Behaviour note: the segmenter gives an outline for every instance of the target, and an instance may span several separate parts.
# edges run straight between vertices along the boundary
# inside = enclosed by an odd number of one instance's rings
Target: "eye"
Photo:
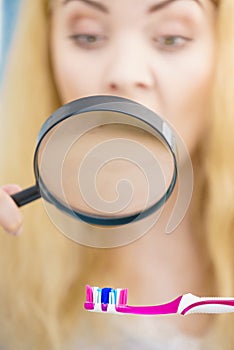
[[[184,47],[188,42],[192,41],[192,39],[187,37],[176,35],[168,35],[164,36],[161,36],[153,39],[154,43],[156,43],[157,47],[161,50],[166,51],[176,51],[176,50]]]
[[[91,34],[74,34],[69,37],[75,44],[77,46],[84,49],[95,49],[99,48],[103,45],[107,38],[103,35]]]

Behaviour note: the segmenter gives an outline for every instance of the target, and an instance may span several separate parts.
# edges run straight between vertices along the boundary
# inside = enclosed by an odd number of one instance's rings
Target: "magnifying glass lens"
[[[136,102],[116,96],[92,96],[73,101],[63,106],[56,111],[45,121],[39,133],[38,140],[34,156],[34,169],[36,185],[11,196],[19,207],[24,205],[42,196],[48,214],[53,223],[67,236],[75,241],[89,246],[102,247],[112,247],[126,244],[138,238],[147,229],[139,230],[134,223],[149,217],[162,207],[173,191],[177,177],[177,169],[176,148],[173,134],[168,124],[152,111]],[[92,229],[87,236],[87,223]],[[86,224],[85,230],[81,229],[82,224]],[[148,222],[148,228],[154,222]],[[112,235],[108,234],[112,227]],[[102,231],[103,227],[110,229]],[[131,228],[127,224],[132,223]]]
[[[158,133],[143,122],[121,113],[106,111],[95,111],[72,116],[53,127],[42,140],[38,153],[38,162],[39,184],[45,199],[53,202],[62,209],[66,208],[67,213],[73,216],[82,214],[96,218],[118,218],[130,216],[147,210],[161,199],[167,190],[172,180],[174,169],[174,160],[170,150]]]

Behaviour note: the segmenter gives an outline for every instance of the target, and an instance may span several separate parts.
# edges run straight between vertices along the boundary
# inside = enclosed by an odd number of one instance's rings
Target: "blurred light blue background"
[[[20,0],[1,0],[2,26],[1,30],[2,36],[2,43],[0,61],[0,78],[2,77],[3,71],[6,63],[9,46],[11,41],[12,35],[14,28],[20,3]]]

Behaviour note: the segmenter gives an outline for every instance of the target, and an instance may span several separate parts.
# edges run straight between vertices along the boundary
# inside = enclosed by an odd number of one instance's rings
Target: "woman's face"
[[[78,0],[54,0],[51,18],[51,57],[55,81],[62,103],[66,103],[70,101],[84,96],[101,94],[122,96],[135,100],[150,108],[169,121],[185,142],[191,154],[201,138],[206,122],[206,106],[210,88],[213,69],[215,34],[215,7],[211,0]]]

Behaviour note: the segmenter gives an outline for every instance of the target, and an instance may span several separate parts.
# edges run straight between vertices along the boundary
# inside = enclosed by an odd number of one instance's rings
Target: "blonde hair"
[[[82,261],[82,272],[86,265],[89,270],[89,249],[83,249],[78,247],[59,233],[50,222],[40,200],[22,209],[25,217],[24,224],[24,233],[21,237],[14,239],[2,231],[0,235],[0,245],[1,249],[0,262],[0,344],[6,344],[15,349],[60,349],[63,340],[67,335],[69,329],[74,329],[77,324],[77,317],[80,299],[75,296],[83,295],[82,273],[80,269]],[[9,64],[5,72],[5,77],[2,87],[2,98],[0,147],[1,183],[18,183],[24,188],[34,183],[33,166],[33,154],[38,132],[43,122],[60,104],[53,82],[50,66],[48,44],[48,11],[46,1],[36,0],[27,0],[21,10],[20,21],[17,26],[11,51],[8,58]]]
[[[216,276],[217,294],[224,296],[234,296],[234,256],[233,252],[234,234],[234,162],[232,161],[234,152],[234,141],[233,137],[234,129],[234,106],[233,102],[234,80],[234,47],[233,43],[234,33],[234,23],[233,19],[234,9],[234,2],[231,0],[221,0],[219,6],[217,37],[217,53],[216,72],[212,99],[211,104],[211,115],[212,121],[208,139],[208,145],[205,153],[207,178],[207,192],[205,222],[205,232],[210,256],[211,256]],[[233,322],[234,321],[233,314],[220,316],[217,320],[218,328],[217,333],[220,338],[220,347],[223,349],[233,349],[234,345]]]
[[[94,268],[93,261],[98,253],[92,249],[79,247],[63,237],[48,220],[40,200],[24,209],[24,234],[19,238],[12,238],[4,233],[0,235],[1,254],[0,259],[0,342],[14,349],[54,350],[63,349],[69,329],[74,330],[77,323],[76,318],[79,312],[81,289],[85,283],[85,272]],[[2,91],[3,98],[0,142],[1,170],[1,183],[18,182],[23,188],[34,182],[32,166],[33,150],[38,131],[44,121],[60,104],[54,84],[50,65],[48,35],[49,27],[48,0],[25,0],[14,39]],[[234,83],[234,45],[231,44],[234,37],[234,4],[232,0],[220,0],[218,14],[218,42],[216,71],[212,101],[211,115],[212,119],[208,139],[200,152],[200,157],[206,159],[203,170],[198,170],[205,175],[198,184],[198,191],[203,194],[197,197],[196,207],[203,209],[201,225],[202,239],[208,250],[209,259],[213,265],[217,287],[216,292],[224,296],[234,296],[234,260],[232,251],[234,230],[234,164],[231,160],[234,153],[233,133],[234,129],[233,117],[234,113],[233,99]],[[231,316],[224,316],[217,319],[218,329],[225,329],[225,342],[221,339],[222,349],[232,349],[234,344]],[[206,187],[206,194],[202,191]]]

